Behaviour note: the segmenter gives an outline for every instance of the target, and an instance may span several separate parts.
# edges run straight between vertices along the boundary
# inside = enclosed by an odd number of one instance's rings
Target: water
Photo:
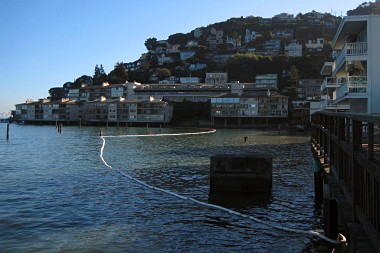
[[[6,140],[6,124],[0,124],[0,252],[316,252],[320,240],[303,234],[295,234],[277,230],[260,223],[231,214],[225,211],[199,205],[143,186],[122,175],[119,171],[157,187],[208,203],[219,204],[275,224],[303,230],[321,230],[321,211],[314,203],[314,186],[309,137],[280,135],[275,132],[252,130],[219,130],[211,134],[176,136],[162,136],[107,138],[104,150],[104,159],[113,169],[108,168],[101,159],[100,152],[103,143],[99,135],[99,128],[64,127],[60,135],[54,126],[10,125],[10,139]],[[247,199],[237,201],[209,197],[209,168],[210,156],[217,154],[247,153],[255,151],[266,152],[273,155],[273,190],[272,195],[259,201]],[[147,128],[103,128],[103,135],[114,136],[137,134],[147,134]],[[194,129],[148,129],[149,134],[190,132]]]

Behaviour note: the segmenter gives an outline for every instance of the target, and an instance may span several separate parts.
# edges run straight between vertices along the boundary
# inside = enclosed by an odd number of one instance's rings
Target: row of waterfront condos
[[[276,75],[265,75],[266,82],[247,84],[237,83],[227,83],[227,73],[208,73],[217,77],[214,84],[194,83],[188,78],[187,83],[173,84],[142,84],[135,82],[130,82],[123,84],[114,84],[110,85],[106,83],[98,86],[84,86],[80,88],[68,90],[67,98],[55,102],[48,99],[41,99],[37,101],[29,101],[16,105],[16,110],[12,112],[14,120],[32,123],[47,123],[57,122],[94,124],[101,123],[147,123],[168,124],[173,116],[173,102],[189,101],[194,102],[211,102],[210,117],[213,123],[222,122],[226,124],[230,121],[236,121],[240,123],[242,119],[253,124],[259,119],[269,123],[275,119],[286,120],[288,115],[288,97],[276,94],[277,86]],[[225,81],[221,81],[220,77],[223,77]]]
[[[211,101],[210,116],[212,123],[226,122],[233,121],[254,123],[264,119],[267,123],[274,120],[285,120],[289,115],[288,97],[277,94],[277,76],[272,74],[256,77],[256,83],[227,83],[227,73],[207,73],[206,83],[199,83],[198,79],[188,78],[179,84],[168,83],[164,84],[140,84],[135,82],[115,85],[90,86],[68,90],[67,98],[60,101],[41,100],[36,102],[30,101],[16,105],[16,109],[12,113],[14,119],[32,122],[41,122],[58,121],[74,122],[83,121],[92,123],[97,122],[154,123],[169,123],[173,115],[172,102],[180,102],[185,101],[202,102]],[[321,74],[326,76],[320,87],[321,96],[317,110],[343,111],[366,114],[380,114],[380,56],[380,15],[364,15],[362,16],[351,16],[343,18],[338,28],[332,44],[333,52],[333,61],[327,62],[322,66]]]

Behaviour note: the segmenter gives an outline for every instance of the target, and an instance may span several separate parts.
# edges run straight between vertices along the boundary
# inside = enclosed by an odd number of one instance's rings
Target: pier
[[[312,115],[311,124],[311,145],[314,158],[315,196],[316,202],[323,204],[323,211],[326,236],[337,238],[339,234],[344,235],[347,239],[351,252],[380,252],[380,123],[380,116],[343,113],[318,112]]]

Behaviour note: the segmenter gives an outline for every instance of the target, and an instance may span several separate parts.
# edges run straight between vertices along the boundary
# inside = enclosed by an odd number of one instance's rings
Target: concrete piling
[[[210,191],[213,192],[248,193],[270,193],[272,188],[272,158],[270,155],[258,153],[249,153],[251,154],[227,155],[215,155],[211,157],[210,166]]]

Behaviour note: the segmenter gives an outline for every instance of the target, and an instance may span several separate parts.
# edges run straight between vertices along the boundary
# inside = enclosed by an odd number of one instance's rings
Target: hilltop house
[[[224,34],[223,30],[217,30],[214,28],[213,27],[210,31],[210,35],[207,39],[208,44],[210,49],[216,49],[217,47],[217,45],[221,45],[224,44],[223,36]]]
[[[246,44],[252,41],[256,40],[256,38],[258,34],[257,35],[256,31],[251,31],[253,30],[246,29],[245,40],[245,42]]]
[[[287,56],[292,57],[301,57],[302,55],[302,45],[295,41],[293,41],[293,42],[288,45],[287,45],[284,47],[285,53]]]
[[[324,43],[324,38],[318,38],[314,41],[310,40],[306,43],[305,42],[305,47],[307,51],[312,52],[319,52],[323,51]]]

